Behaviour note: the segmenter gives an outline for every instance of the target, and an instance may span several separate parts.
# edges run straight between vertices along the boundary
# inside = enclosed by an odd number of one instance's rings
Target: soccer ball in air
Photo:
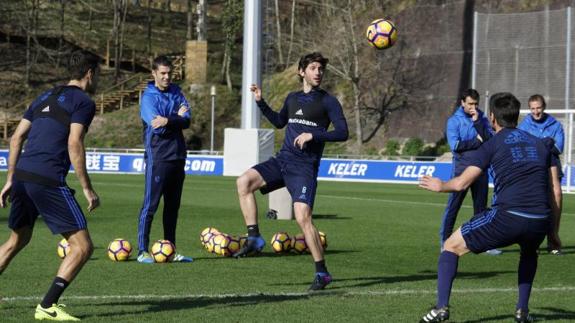
[[[210,227],[206,227],[200,234],[200,240],[202,244],[202,245],[206,246],[205,245],[215,234],[219,234],[220,232],[216,228]]]
[[[131,244],[126,240],[119,238],[114,240],[109,244],[108,249],[108,257],[113,261],[125,261],[130,257],[132,249]]]
[[[296,253],[301,254],[302,254],[308,251],[307,243],[306,243],[304,234],[300,233],[293,237],[292,242],[292,248]]]
[[[291,248],[291,240],[292,240],[287,232],[279,232],[275,234],[274,235],[270,242],[270,244],[275,253],[281,253],[289,251]]]
[[[213,252],[218,255],[225,256],[230,256],[231,254],[230,250],[229,249],[230,239],[228,235],[223,233],[215,236],[213,238],[214,249]]]
[[[157,240],[153,245],[151,250],[151,254],[155,262],[160,263],[165,263],[171,261],[175,255],[175,247],[173,243],[168,240]]]
[[[65,238],[61,240],[60,240],[57,247],[57,253],[60,258],[63,259],[67,256],[70,251],[70,246],[67,240]]]
[[[327,243],[327,237],[325,233],[320,231],[317,233],[319,233],[321,245],[325,251],[325,248],[326,250],[328,244]]]
[[[394,45],[397,40],[398,36],[398,31],[395,25],[390,20],[380,19],[376,19],[369,24],[366,31],[366,36],[369,44],[377,49],[386,49]]]

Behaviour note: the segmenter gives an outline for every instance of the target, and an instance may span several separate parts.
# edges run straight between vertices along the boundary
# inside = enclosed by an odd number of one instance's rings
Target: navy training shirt
[[[531,215],[546,216],[551,213],[549,201],[549,169],[553,164],[550,144],[522,130],[514,128],[503,128],[475,152],[470,165],[479,167],[485,172],[491,164],[493,170],[494,182],[494,190],[493,207],[502,210],[527,216]]]
[[[35,100],[25,112],[23,118],[28,120],[32,123],[23,152],[18,159],[14,176],[16,180],[29,181],[55,186],[65,185],[65,180],[71,165],[68,149],[68,142],[70,131],[70,123],[82,124],[87,131],[95,115],[95,104],[91,99],[81,88],[74,86],[61,86],[52,89],[44,93]]]
[[[315,88],[306,94],[302,91],[289,93],[279,113],[272,110],[264,100],[256,102],[265,117],[277,128],[282,128],[286,125],[285,141],[276,157],[292,162],[298,162],[311,163],[318,167],[324,150],[325,142],[345,141],[348,137],[348,126],[340,103],[336,98],[320,88]],[[302,150],[294,145],[295,138],[305,132],[312,134],[313,139],[305,144]],[[335,127],[332,131],[327,131],[331,123]]]

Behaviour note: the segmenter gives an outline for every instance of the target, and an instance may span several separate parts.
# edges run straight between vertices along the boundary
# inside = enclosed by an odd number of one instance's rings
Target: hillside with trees
[[[333,145],[330,152],[344,154],[386,154],[386,144],[390,139],[402,143],[409,138],[419,138],[417,147],[442,142],[445,119],[452,113],[458,92],[470,86],[473,12],[517,12],[566,7],[570,1],[498,1],[334,0],[262,0],[264,17],[264,45],[262,49],[264,76],[264,95],[274,108],[279,109],[286,95],[299,87],[294,67],[301,54],[318,50],[331,59],[324,85],[342,102],[350,128],[351,137],[347,144]],[[198,38],[198,0],[3,0],[0,5],[0,53],[3,59],[0,66],[0,108],[10,115],[19,116],[30,99],[51,86],[65,81],[64,58],[74,49],[83,48],[100,55],[105,63],[100,91],[139,74],[148,76],[150,58],[158,54],[184,55],[186,40]],[[223,128],[239,126],[242,52],[243,0],[209,0],[206,6],[206,39],[208,43],[208,84],[217,85],[216,149],[223,149]],[[125,109],[100,115],[95,119],[88,144],[94,147],[140,147],[141,122],[138,115],[137,103]],[[188,95],[193,107],[193,125],[186,133],[189,149],[200,150],[209,146],[209,85]],[[399,42],[390,49],[378,52],[366,43],[364,33],[368,23],[377,18],[390,18],[399,28]],[[183,81],[178,81],[184,90],[190,87]],[[270,127],[264,120],[261,126]]]

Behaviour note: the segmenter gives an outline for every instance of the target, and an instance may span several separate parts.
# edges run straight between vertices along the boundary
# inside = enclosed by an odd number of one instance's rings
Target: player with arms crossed
[[[321,83],[328,60],[319,53],[315,52],[306,55],[301,58],[298,65],[298,74],[302,83],[302,91],[293,92],[288,95],[279,113],[273,111],[263,99],[260,88],[256,85],[250,86],[257,104],[265,117],[277,128],[286,127],[285,140],[279,153],[265,162],[259,164],[248,170],[237,179],[237,187],[240,205],[248,231],[248,239],[244,247],[233,256],[238,257],[261,251],[265,243],[259,232],[257,217],[257,208],[254,193],[258,189],[264,194],[283,187],[287,187],[292,199],[296,221],[304,233],[306,242],[315,262],[316,274],[310,290],[319,290],[325,288],[332,280],[325,264],[323,250],[318,232],[312,221],[312,213],[317,185],[317,173],[325,142],[345,141],[348,137],[347,123],[340,104],[337,99],[319,87]],[[331,122],[334,130],[327,130]]]
[[[562,244],[559,235],[559,230],[562,207],[562,191],[560,183],[563,176],[560,164],[560,155],[562,154],[564,146],[564,131],[561,123],[552,116],[544,112],[546,108],[546,103],[544,97],[538,93],[529,98],[528,103],[531,114],[525,117],[518,127],[518,128],[526,131],[539,138],[550,138],[547,140],[553,140],[553,144],[552,152],[558,163],[557,171],[553,174],[555,199],[557,207],[553,209],[553,214],[552,225],[547,237],[547,249],[550,254],[555,255],[563,255],[561,250]]]
[[[491,129],[488,119],[478,107],[480,97],[478,92],[474,89],[467,89],[460,94],[460,105],[448,120],[446,128],[446,137],[453,155],[453,170],[452,177],[460,175],[470,163],[468,157],[474,153],[481,145],[492,137]],[[442,220],[440,231],[441,246],[453,232],[458,213],[467,194],[468,188],[462,191],[449,193],[449,197]],[[487,208],[488,184],[488,175],[486,171],[474,181],[470,186],[473,201],[474,215],[483,211]],[[488,250],[487,253],[493,255],[497,255],[502,252],[494,248],[494,250]]]
[[[74,52],[70,58],[68,68],[71,81],[65,86],[58,86],[44,93],[30,105],[10,140],[9,163],[6,183],[0,194],[0,205],[5,208],[8,195],[12,204],[9,217],[10,238],[0,247],[0,274],[6,269],[10,262],[30,241],[35,221],[40,214],[53,234],[60,234],[66,238],[70,246],[70,251],[62,262],[51,286],[40,304],[36,307],[35,318],[40,320],[75,321],[80,319],[68,314],[58,302],[60,296],[80,271],[93,252],[93,247],[84,215],[74,196],[74,191],[67,186],[65,179],[72,164],[88,204],[88,212],[99,206],[99,197],[93,189],[86,168],[84,137],[95,115],[95,104],[85,92],[94,93],[97,82],[99,58],[87,52]],[[23,154],[22,147],[27,138]]]
[[[521,103],[510,93],[498,93],[490,98],[490,121],[495,132],[495,136],[481,146],[470,160],[469,166],[458,176],[446,182],[426,175],[420,179],[420,187],[435,192],[445,192],[462,191],[468,187],[491,166],[494,171],[494,194],[496,195],[491,208],[477,214],[453,233],[446,241],[438,262],[437,299],[436,306],[422,318],[420,322],[439,322],[449,319],[449,300],[453,281],[456,276],[459,258],[469,252],[480,253],[493,248],[505,247],[518,242],[521,250],[518,271],[518,299],[515,315],[516,322],[530,322],[534,319],[529,315],[528,303],[537,267],[538,249],[549,229],[552,204],[555,203],[551,173],[556,167],[552,155],[550,142],[539,139],[522,130],[516,129]]]
[[[137,259],[138,263],[155,263],[148,251],[149,245],[149,236],[154,215],[158,208],[162,196],[164,200],[163,219],[164,239],[176,244],[176,229],[185,175],[185,163],[187,154],[183,131],[190,127],[190,107],[179,86],[171,83],[172,62],[165,56],[161,55],[155,58],[152,65],[152,75],[154,80],[149,82],[142,96],[140,114],[143,125],[143,134],[145,150],[144,158],[146,163],[144,199],[139,215],[138,230],[138,245],[139,251]],[[172,262],[191,263],[193,259],[178,253],[173,258]]]

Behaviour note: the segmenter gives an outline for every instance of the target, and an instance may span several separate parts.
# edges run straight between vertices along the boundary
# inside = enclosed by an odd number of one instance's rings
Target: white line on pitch
[[[339,199],[354,200],[363,201],[368,201],[384,203],[393,203],[407,205],[418,205],[440,207],[445,207],[446,203],[422,202],[415,201],[397,200],[393,200],[374,198],[366,198],[345,196],[318,194],[316,196],[320,197]],[[137,187],[142,185],[138,184],[116,183],[112,182],[93,182],[93,184],[104,184],[110,186]],[[211,188],[210,191],[236,191],[233,189]],[[462,208],[471,209],[473,206],[466,205],[462,205]],[[575,215],[574,213],[565,213],[565,212],[561,214],[570,216]]]
[[[374,198],[369,198],[353,197],[345,196],[331,195],[317,194],[318,197],[322,197],[338,199],[343,199],[363,201],[367,201],[387,203],[392,203],[406,205],[419,205],[428,206],[445,207],[446,203],[424,202],[413,201],[401,200],[393,200]],[[474,207],[468,205],[462,205],[461,208],[468,208],[470,209]],[[562,215],[568,215],[570,216],[575,215],[575,213],[569,213],[563,212]]]
[[[95,300],[118,299],[199,299],[203,298],[214,299],[225,299],[259,297],[292,297],[321,295],[348,296],[379,296],[402,295],[415,295],[436,294],[435,290],[403,289],[405,290],[362,291],[355,292],[353,291],[345,291],[329,290],[316,293],[299,293],[281,292],[277,293],[259,292],[236,294],[194,294],[172,295],[143,294],[141,295],[87,295],[65,296],[61,299],[74,300]],[[481,293],[513,293],[517,292],[517,288],[479,288],[475,289],[455,289],[451,292],[460,294]],[[575,292],[575,286],[565,286],[561,287],[555,287],[533,288],[532,292]],[[1,301],[10,302],[29,301],[42,299],[42,296],[17,296],[13,297],[7,297],[1,298]]]

